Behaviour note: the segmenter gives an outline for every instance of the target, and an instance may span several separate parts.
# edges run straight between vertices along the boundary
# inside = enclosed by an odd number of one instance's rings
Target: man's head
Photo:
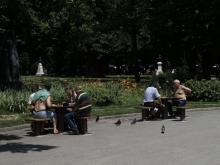
[[[73,88],[72,87],[68,87],[64,89],[66,90],[65,91],[69,97],[75,96],[74,93],[75,93]]]
[[[37,83],[37,86],[36,86],[38,90],[40,90],[44,88],[44,84],[41,82]]]
[[[80,93],[82,90],[82,86],[79,86],[75,87],[74,92],[75,90],[76,94]]]
[[[38,89],[41,90],[41,89],[45,89],[49,91],[51,87],[51,84],[47,83],[38,82],[40,83],[37,84]]]
[[[161,88],[158,82],[157,81],[153,81],[155,82],[152,82],[150,86],[154,87],[158,89],[160,89]]]
[[[178,87],[180,84],[180,80],[176,79],[173,81],[175,86]]]

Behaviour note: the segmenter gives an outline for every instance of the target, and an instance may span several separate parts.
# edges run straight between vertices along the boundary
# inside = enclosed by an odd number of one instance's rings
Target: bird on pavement
[[[100,118],[98,115],[96,118],[96,122],[98,122]]]
[[[118,121],[114,123],[116,126],[122,125],[121,124],[121,120],[119,119]]]
[[[135,117],[130,124],[132,125],[136,123],[137,121]]]
[[[165,132],[165,126],[163,124],[161,128],[161,133],[164,134]]]

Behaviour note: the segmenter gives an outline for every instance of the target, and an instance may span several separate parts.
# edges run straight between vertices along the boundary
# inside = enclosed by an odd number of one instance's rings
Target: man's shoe
[[[79,131],[77,130],[72,130],[71,132],[70,130],[70,135],[79,135]]]

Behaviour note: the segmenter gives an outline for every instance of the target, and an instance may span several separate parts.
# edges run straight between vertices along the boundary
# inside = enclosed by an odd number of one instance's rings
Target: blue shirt
[[[159,98],[160,96],[159,92],[158,92],[157,88],[150,86],[152,87],[148,87],[145,91],[144,96],[144,103],[147,102],[154,102],[154,100]]]

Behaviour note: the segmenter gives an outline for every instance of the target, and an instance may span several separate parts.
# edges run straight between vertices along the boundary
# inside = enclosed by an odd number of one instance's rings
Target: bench
[[[184,105],[186,106],[172,106],[175,108],[174,111],[174,116],[176,116],[180,117],[180,119],[181,121],[185,119],[186,113],[186,109],[190,108],[189,107],[189,106]]]
[[[153,107],[140,106],[142,107],[138,107],[142,110],[142,120],[146,120],[150,118],[153,114],[152,115],[153,109]]]
[[[39,135],[43,133],[44,129],[45,123],[47,123],[52,120],[48,118],[41,119],[35,118],[29,118],[25,120],[28,122],[31,122],[31,130],[35,135]]]
[[[142,111],[142,120],[150,119],[154,119],[157,115],[156,116],[157,112],[157,111],[154,110],[154,107],[145,106],[141,106],[140,108]],[[161,111],[158,117],[162,117],[163,119],[167,119],[168,117],[168,112],[166,108],[164,108],[163,111]]]
[[[82,134],[87,134],[88,132],[88,118],[90,117],[81,117],[77,119],[78,124],[76,125],[78,125],[79,133]]]

